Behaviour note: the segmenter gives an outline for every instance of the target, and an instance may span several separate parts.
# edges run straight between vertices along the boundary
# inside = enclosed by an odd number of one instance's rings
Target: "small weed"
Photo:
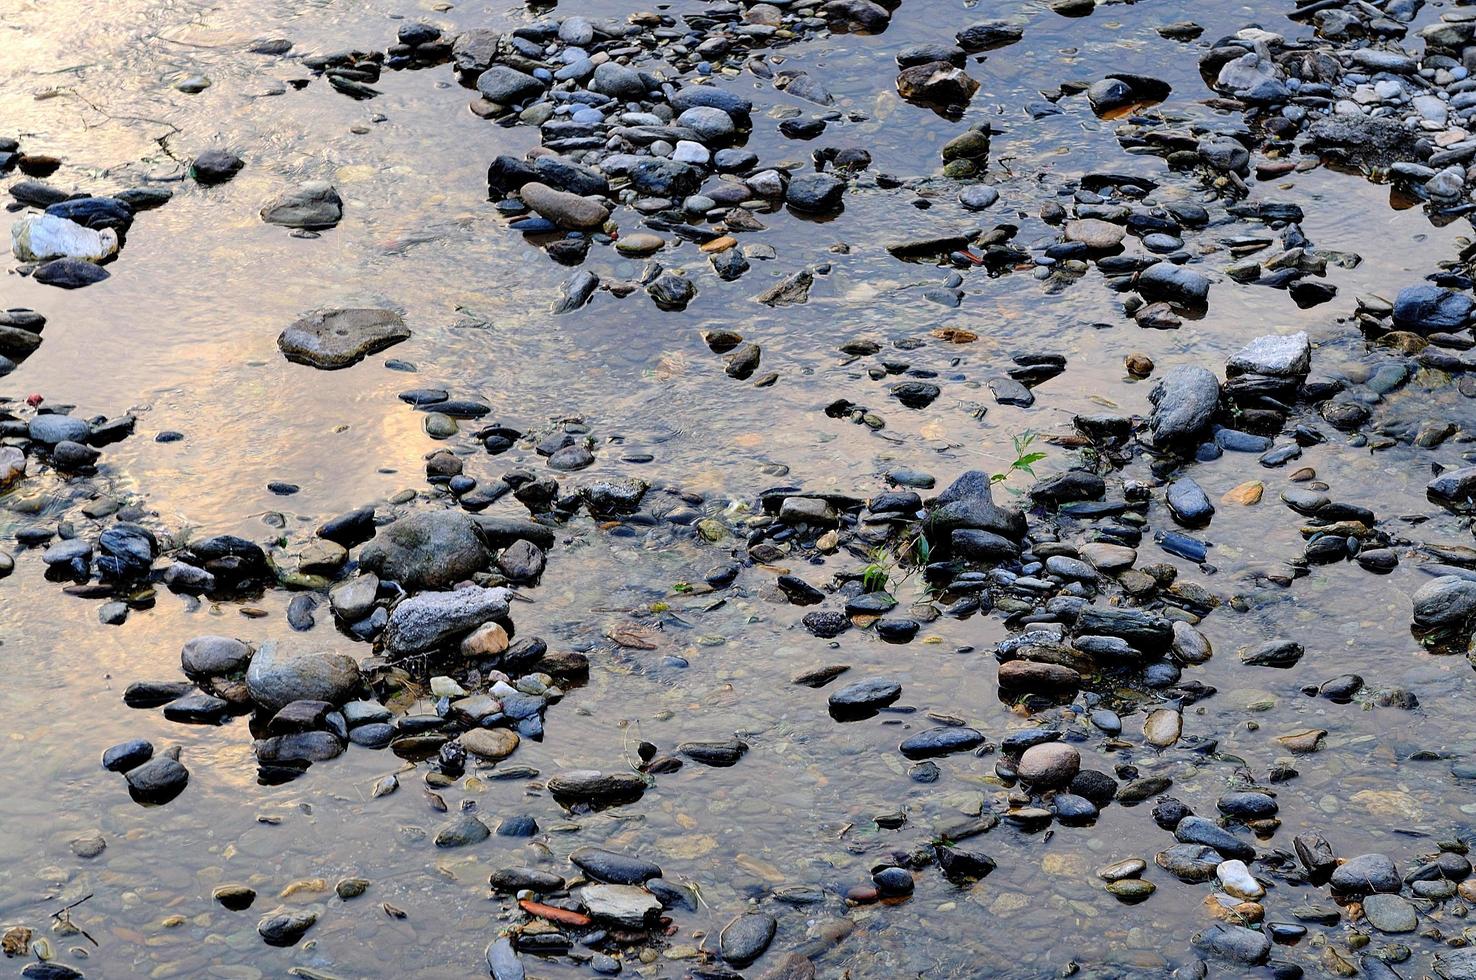
[[[1045,459],[1047,454],[1040,451],[1029,451],[1037,436],[1035,432],[1027,430],[1012,437],[1015,458],[1005,471],[995,473],[991,477],[991,485],[1007,482],[1015,473],[1022,472],[1034,478],[1036,475],[1033,469],[1034,464]]]

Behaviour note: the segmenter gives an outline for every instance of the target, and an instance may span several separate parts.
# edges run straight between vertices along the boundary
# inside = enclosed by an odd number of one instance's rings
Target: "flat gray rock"
[[[287,227],[305,229],[319,229],[332,227],[342,219],[343,203],[335,188],[323,181],[307,181],[285,192],[264,206],[260,213],[263,221]]]
[[[294,322],[278,336],[278,346],[288,360],[325,370],[335,370],[350,367],[371,354],[384,350],[409,338],[412,334],[398,314],[390,310],[370,308],[317,310]]]

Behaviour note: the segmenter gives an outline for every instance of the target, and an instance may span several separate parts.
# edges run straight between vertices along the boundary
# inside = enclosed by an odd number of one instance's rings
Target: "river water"
[[[1022,109],[1062,83],[1128,70],[1167,79],[1175,94],[1163,108],[1191,121],[1221,118],[1196,67],[1199,45],[1164,39],[1154,28],[1192,15],[1210,40],[1253,23],[1292,32],[1285,2],[1101,4],[1090,18],[1061,18],[1043,4],[905,0],[881,36],[829,35],[781,49],[782,66],[823,78],[843,115],[818,142],[865,146],[875,162],[833,220],[762,214],[775,255],[735,282],[720,282],[690,242],[660,258],[691,269],[701,293],[684,312],[658,312],[642,292],[550,316],[562,269],[506,226],[485,193],[488,161],[536,146],[537,132],[478,119],[448,66],[385,72],[371,101],[345,99],[290,58],[250,54],[253,38],[291,37],[295,52],[385,48],[404,17],[454,30],[510,27],[540,15],[515,4],[458,4],[0,0],[0,131],[65,161],[51,183],[93,191],[160,181],[175,198],[138,217],[108,281],[67,293],[10,273],[0,280],[0,307],[31,306],[49,317],[42,347],[2,384],[8,394],[76,404],[80,415],[138,413],[138,428],[88,481],[41,475],[10,494],[0,534],[67,516],[95,493],[142,505],[152,526],[302,543],[325,517],[424,487],[423,457],[438,446],[397,392],[427,385],[490,404],[490,418],[531,432],[582,419],[597,441],[595,474],[650,480],[649,513],[687,501],[731,526],[764,488],[784,484],[871,496],[900,465],[952,478],[1008,465],[1014,434],[1042,432],[1041,477],[1068,468],[1073,414],[1149,412],[1149,386],[1123,372],[1125,355],[1212,368],[1262,332],[1308,331],[1318,373],[1366,371],[1383,360],[1349,321],[1355,295],[1392,295],[1458,252],[1466,222],[1440,227],[1361,176],[1320,167],[1257,184],[1258,195],[1302,206],[1310,240],[1363,258],[1354,268],[1329,267],[1335,302],[1299,311],[1282,291],[1218,283],[1207,315],[1168,332],[1138,328],[1097,273],[1057,290],[1023,270],[996,277],[970,270],[956,310],[922,298],[945,271],[892,259],[885,244],[995,222],[1018,223],[1026,246],[1055,235],[1036,215],[1062,181],[1100,168],[1155,175],[1164,199],[1201,200],[1196,182],[1153,157],[1129,155],[1079,96],[1037,121]],[[182,726],[121,702],[131,680],[177,677],[180,645],[200,633],[287,640],[286,589],[235,601],[192,600],[163,591],[119,626],[99,625],[96,601],[64,595],[29,551],[0,587],[0,639],[7,678],[0,790],[0,925],[28,924],[70,965],[94,977],[267,977],[298,967],[337,977],[485,975],[481,950],[521,914],[488,892],[487,873],[509,865],[563,866],[568,851],[589,843],[647,856],[701,891],[699,910],[673,910],[671,934],[627,951],[626,974],[676,978],[697,967],[702,940],[751,904],[779,919],[772,959],[839,916],[856,930],[814,961],[821,977],[1156,976],[1190,964],[1210,885],[1183,884],[1152,865],[1171,840],[1140,807],[1108,806],[1093,826],[1030,833],[1004,824],[972,841],[999,869],[971,887],[923,870],[907,902],[859,906],[844,899],[887,854],[928,842],[939,825],[1004,804],[993,755],[947,757],[938,783],[914,783],[896,744],[941,713],[999,739],[1030,723],[998,690],[993,644],[1010,634],[1001,617],[937,618],[910,645],[885,644],[865,630],[819,641],[759,569],[719,596],[681,592],[742,542],[708,542],[678,524],[608,526],[580,516],[561,528],[541,585],[513,608],[519,633],[589,653],[591,679],[549,710],[545,741],[525,740],[512,761],[542,770],[627,768],[642,738],[661,746],[738,734],[752,747],[738,766],[662,774],[638,804],[569,816],[532,781],[480,780],[441,791],[453,808],[469,797],[489,819],[531,813],[543,832],[441,852],[424,835],[442,821],[410,772],[398,794],[371,799],[374,781],[402,767],[395,755],[356,748],[283,786],[259,786],[248,725]],[[1240,768],[1261,778],[1286,752],[1274,737],[1312,727],[1330,734],[1277,791],[1282,826],[1259,847],[1289,851],[1292,835],[1317,829],[1345,856],[1378,850],[1409,866],[1443,840],[1470,839],[1476,804],[1450,770],[1472,752],[1469,662],[1427,653],[1409,633],[1409,596],[1425,579],[1412,560],[1377,578],[1350,562],[1320,566],[1286,589],[1257,575],[1302,553],[1301,518],[1276,500],[1289,475],[1233,452],[1193,470],[1212,500],[1246,479],[1267,481],[1258,507],[1221,506],[1210,529],[1212,571],[1142,546],[1212,592],[1244,597],[1245,612],[1222,606],[1200,624],[1218,655],[1192,675],[1218,692],[1184,710],[1184,734],[1219,740],[1217,754],[1145,746],[1131,713],[1119,748],[1077,720],[1094,767],[1173,777],[1174,795],[1207,814]],[[1424,501],[1431,461],[1457,461],[1461,447],[1367,449],[1332,439],[1301,458],[1341,498],[1372,508],[1402,540],[1469,543],[1469,531]],[[896,51],[1002,15],[1021,18],[1026,40],[969,63],[982,87],[960,123],[900,100],[892,84]],[[324,372],[283,360],[275,337],[306,309],[385,305],[401,310],[414,338],[347,371]],[[97,761],[103,748],[135,736],[182,748],[192,781],[169,806],[141,808]],[[942,396],[925,413],[903,410],[839,346],[859,338],[926,341],[905,358],[944,377]],[[901,681],[905,711],[844,725],[828,717],[825,692],[789,683],[793,674],[828,662]],[[988,214],[963,213],[939,170],[939,149],[965,125],[995,126],[989,179],[1002,199]],[[262,945],[255,922],[291,881],[356,875],[373,883],[354,903],[307,891],[280,901],[321,912],[304,942],[281,950]],[[256,213],[288,180],[329,179],[345,199],[343,223],[317,237],[294,237]],[[805,168],[813,145],[784,139],[774,107],[811,107],[746,74],[722,83],[756,100],[749,150]],[[1021,350],[1065,355],[1067,372],[1037,388],[1033,408],[995,406],[983,384]],[[1392,418],[1471,423],[1470,405],[1450,388],[1414,383],[1386,400]],[[728,328],[761,345],[770,388],[730,379],[701,336]],[[1352,671],[1372,690],[1414,690],[1418,709],[1306,697],[1300,688]],[[1096,867],[1144,857],[1158,893],[1132,906],[1104,892]],[[239,151],[245,169],[218,188],[181,180],[181,163],[211,145]],[[753,298],[785,274],[829,262],[805,304],[771,309]],[[1344,921],[1272,954],[1311,969],[1363,926]],[[1290,671],[1244,667],[1235,649],[1286,635],[1308,650]],[[841,397],[877,409],[888,425],[880,434],[822,411]],[[484,479],[538,458],[521,448],[508,456],[467,455],[466,473]],[[866,561],[844,553],[786,565],[815,583]],[[210,899],[222,883],[248,883],[262,895],[251,913],[228,912]],[[598,248],[586,264],[607,279],[637,278],[643,263]],[[325,606],[307,640],[317,648],[368,654],[335,630]],[[551,13],[623,20],[630,4],[568,0]],[[1287,883],[1265,899],[1268,922],[1313,898]],[[560,958],[529,960],[538,977],[589,976],[589,967]],[[618,626],[647,626],[654,650],[624,648],[606,636]],[[108,843],[101,856],[79,859],[69,842],[97,830]],[[1462,932],[1450,902],[1426,912],[1445,936]],[[70,918],[94,940],[53,926],[52,912],[87,896]],[[773,893],[800,885],[818,891],[817,904],[785,905]],[[1407,935],[1416,976],[1439,944]],[[978,342],[952,346],[931,336],[942,327],[972,330]],[[928,599],[916,576],[896,587],[903,604]],[[912,187],[878,186],[875,174],[930,178]],[[213,84],[191,96],[173,83],[199,73]],[[301,485],[293,497],[273,495],[270,480]],[[1121,690],[1118,707],[1152,696]],[[1213,228],[1194,247],[1219,250]]]

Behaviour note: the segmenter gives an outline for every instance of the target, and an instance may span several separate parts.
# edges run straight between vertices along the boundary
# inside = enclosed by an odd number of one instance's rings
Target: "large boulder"
[[[463,635],[491,620],[506,617],[508,610],[507,590],[499,588],[473,587],[446,592],[427,592],[401,601],[390,614],[383,638],[386,651],[394,655],[404,655],[426,651]]]
[[[363,548],[360,557],[360,566],[411,591],[446,588],[486,568],[490,557],[472,517],[460,511],[445,510],[419,513],[398,520],[382,528],[373,540]]]
[[[246,674],[247,691],[255,702],[268,710],[277,711],[296,700],[319,700],[339,705],[350,699],[360,687],[361,677],[356,660],[351,656],[336,653],[291,651],[274,642],[268,642],[254,655]]]

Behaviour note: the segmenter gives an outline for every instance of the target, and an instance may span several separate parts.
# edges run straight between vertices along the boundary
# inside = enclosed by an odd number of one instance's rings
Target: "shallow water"
[[[935,175],[940,146],[971,122],[995,124],[990,178],[1003,200],[983,216],[962,212],[941,176],[922,191],[859,186],[833,221],[762,215],[778,255],[733,284],[719,281],[690,242],[659,258],[691,270],[701,294],[684,313],[659,313],[642,293],[550,317],[561,269],[507,227],[486,198],[486,163],[536,145],[537,133],[477,119],[449,67],[383,73],[380,98],[354,103],[323,84],[263,94],[309,74],[292,60],[247,54],[252,37],[290,36],[297,52],[386,46],[403,14],[455,29],[510,26],[532,15],[514,4],[425,9],[387,3],[0,2],[0,129],[67,160],[52,183],[94,190],[166,179],[175,199],[138,217],[108,282],[66,293],[9,273],[0,283],[0,307],[33,306],[49,317],[44,343],[3,388],[79,405],[79,414],[139,412],[139,434],[108,450],[100,482],[146,507],[160,526],[304,543],[322,518],[424,485],[423,457],[437,447],[397,391],[431,385],[490,403],[493,419],[533,431],[579,417],[602,444],[589,475],[634,475],[694,494],[714,516],[776,484],[874,494],[899,464],[951,478],[1008,464],[1013,433],[1069,434],[1073,414],[1109,409],[1145,415],[1150,384],[1124,377],[1124,354],[1212,368],[1260,333],[1307,329],[1320,373],[1382,363],[1349,322],[1355,295],[1393,293],[1456,253],[1465,222],[1436,228],[1421,209],[1391,210],[1388,188],[1323,168],[1256,185],[1256,199],[1299,203],[1312,242],[1363,256],[1356,269],[1329,268],[1335,301],[1299,311],[1283,292],[1217,279],[1208,315],[1175,331],[1139,330],[1097,272],[1058,292],[1023,271],[993,279],[971,270],[956,311],[920,298],[944,272],[887,256],[887,242],[1001,221],[1021,224],[1021,245],[1054,240],[1035,212],[1063,180],[1100,168],[1155,175],[1163,201],[1202,193],[1154,157],[1128,157],[1080,96],[1061,101],[1063,115],[1032,122],[1020,107],[1061,82],[1121,70],[1151,72],[1174,85],[1164,111],[1213,118],[1195,61],[1202,43],[1252,22],[1293,32],[1284,3],[1101,5],[1090,18],[1064,19],[1040,4],[905,0],[885,35],[828,37],[782,49],[783,65],[823,77],[847,114],[812,145],[782,139],[770,105],[804,105],[748,75],[724,84],[758,100],[750,146],[766,163],[805,162],[814,145],[865,145],[876,174]],[[487,872],[593,843],[647,855],[702,891],[701,912],[679,911],[652,964],[626,958],[627,974],[682,977],[700,940],[753,901],[780,919],[771,960],[824,918],[847,914],[858,929],[816,962],[821,976],[902,977],[1160,975],[1193,961],[1187,938],[1212,922],[1200,905],[1210,886],[1182,884],[1151,863],[1172,840],[1138,807],[1108,806],[1094,826],[1028,834],[1003,825],[969,842],[1000,866],[969,889],[926,870],[906,904],[848,907],[842,896],[892,849],[910,850],[951,819],[1004,804],[991,755],[940,758],[938,783],[912,783],[895,745],[934,712],[961,717],[995,741],[1029,723],[998,695],[992,644],[1009,634],[1000,617],[940,618],[904,647],[855,629],[828,643],[807,634],[764,570],[749,569],[725,598],[677,593],[742,542],[709,543],[669,524],[612,531],[581,516],[561,530],[542,584],[513,609],[519,633],[590,653],[592,679],[549,710],[546,741],[525,741],[511,761],[542,770],[627,767],[637,744],[741,735],[753,748],[736,767],[663,774],[638,804],[571,818],[532,784],[492,781],[442,791],[452,809],[469,797],[488,818],[532,813],[545,835],[440,852],[418,833],[442,822],[408,772],[398,794],[371,800],[372,783],[402,765],[394,755],[355,748],[288,785],[260,787],[244,719],[218,729],[177,725],[119,700],[130,680],[177,677],[179,646],[201,632],[290,640],[284,590],[245,602],[195,603],[165,592],[117,628],[98,625],[96,602],[64,596],[29,551],[0,590],[8,694],[0,794],[0,921],[45,929],[54,910],[89,895],[71,916],[91,937],[51,935],[63,958],[94,977],[280,975],[293,964],[340,976],[482,976],[482,948],[516,916],[487,892]],[[1301,519],[1275,499],[1296,466],[1313,466],[1337,498],[1367,505],[1409,541],[1470,542],[1452,517],[1401,526],[1397,515],[1425,514],[1430,462],[1458,460],[1460,444],[1370,452],[1333,440],[1278,471],[1236,452],[1192,470],[1212,500],[1247,478],[1267,482],[1260,506],[1221,505],[1208,532],[1214,574],[1143,544],[1144,561],[1174,561],[1182,579],[1248,602],[1203,620],[1217,657],[1185,674],[1219,691],[1185,711],[1184,734],[1220,739],[1218,755],[1147,748],[1127,712],[1123,748],[1077,721],[1087,762],[1173,776],[1176,796],[1208,815],[1240,765],[1260,777],[1285,753],[1273,737],[1307,727],[1329,730],[1323,751],[1296,759],[1299,778],[1276,785],[1282,826],[1262,847],[1289,850],[1292,834],[1318,828],[1343,855],[1383,850],[1404,866],[1442,840],[1470,837],[1472,805],[1449,767],[1471,753],[1468,661],[1425,653],[1407,629],[1417,562],[1376,577],[1347,562],[1314,569],[1286,590],[1252,576],[1302,553]],[[1024,16],[1026,41],[969,62],[982,87],[961,123],[900,101],[892,86],[894,53],[982,18]],[[402,310],[414,338],[347,371],[321,372],[282,360],[275,336],[306,309],[383,304]],[[97,762],[104,747],[134,736],[183,747],[191,785],[166,808],[140,808]],[[941,373],[942,397],[924,413],[907,411],[836,348],[857,337],[927,340],[908,360]],[[841,725],[826,714],[825,693],[788,683],[795,672],[832,661],[900,680],[907,712]],[[299,948],[264,947],[254,924],[291,880],[351,875],[374,882],[356,903],[299,894],[323,915]],[[331,179],[346,200],[342,224],[310,240],[260,222],[256,210],[289,179]],[[1034,408],[996,407],[983,384],[1019,349],[1065,354],[1068,372],[1037,388]],[[1325,702],[1298,690],[1345,672],[1418,693],[1418,710]],[[761,344],[769,389],[729,379],[700,335],[719,327]],[[1391,417],[1472,419],[1455,390],[1412,384],[1385,403]],[[1157,895],[1130,907],[1103,891],[1093,869],[1133,855],[1148,860]],[[178,181],[180,161],[213,144],[238,149],[247,167],[220,188]],[[829,261],[807,304],[770,310],[752,299],[784,274]],[[1287,671],[1243,667],[1234,650],[1279,635],[1303,642],[1308,655]],[[881,435],[823,414],[838,397],[875,408],[888,422]],[[249,883],[262,894],[251,913],[226,912],[209,895],[223,882]],[[636,278],[644,262],[596,247],[586,265],[608,278]],[[467,455],[467,473],[486,479],[537,457],[519,448],[504,456]],[[656,650],[621,649],[604,633],[632,621],[655,627]],[[303,644],[368,654],[335,631],[325,606]],[[1200,43],[1173,43],[1152,28],[1192,14],[1206,29]],[[866,562],[843,552],[797,572],[815,584]],[[822,889],[821,904],[789,908],[769,896],[781,884]],[[1266,899],[1268,922],[1317,894],[1285,886]],[[79,860],[67,842],[94,828],[109,841],[101,857]],[[630,5],[587,0],[554,11],[618,19]],[[1314,970],[1320,954],[1315,935],[1275,954]],[[562,958],[534,963],[539,977],[589,975]],[[965,327],[981,340],[956,347],[929,336],[938,327]],[[1071,452],[1049,444],[1040,475],[1068,468]],[[214,83],[196,96],[171,83],[200,72]],[[0,510],[0,537],[35,518]],[[900,810],[907,825],[884,831],[873,818]],[[1448,935],[1462,925],[1449,907],[1433,914]],[[267,491],[273,479],[302,485],[291,498]],[[415,363],[415,375],[384,368],[388,356]],[[47,515],[67,512],[59,481]],[[912,578],[897,598],[925,598]],[[1171,526],[1156,500],[1152,525]]]

